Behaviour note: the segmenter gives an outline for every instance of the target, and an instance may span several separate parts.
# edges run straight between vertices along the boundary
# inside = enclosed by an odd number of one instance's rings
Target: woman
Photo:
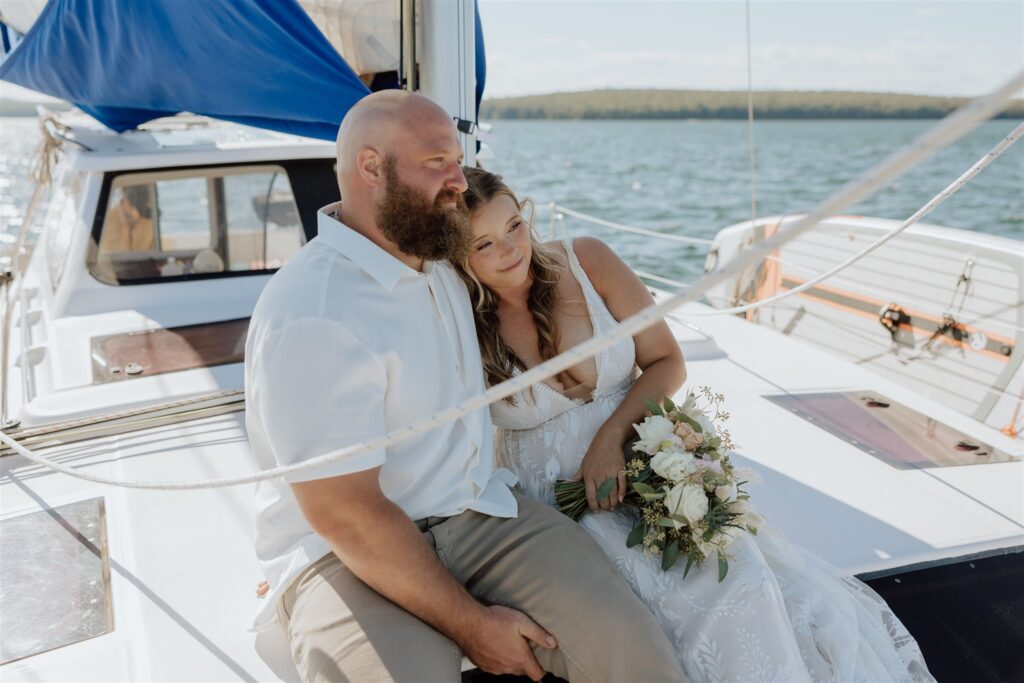
[[[675,646],[684,670],[692,680],[800,681],[932,680],[916,643],[884,602],[869,587],[772,534],[744,535],[731,546],[730,574],[719,584],[715,562],[693,570],[683,581],[681,568],[663,573],[659,561],[625,545],[633,520],[623,508],[614,509],[625,493],[623,446],[645,413],[644,399],[674,395],[686,378],[682,354],[667,325],[662,322],[519,394],[491,406],[496,435],[497,463],[517,473],[524,494],[554,505],[554,480],[573,477],[584,481],[591,508],[606,511],[584,516],[580,524],[596,539],[658,619]],[[496,175],[477,169],[466,169],[469,188],[464,197],[471,214],[473,236],[468,258],[461,269],[473,299],[484,370],[489,384],[497,384],[606,330],[653,302],[646,288],[622,261],[601,241],[585,237],[563,242],[538,243],[515,195]],[[601,502],[595,500],[596,487],[607,478],[617,478],[616,491]]]

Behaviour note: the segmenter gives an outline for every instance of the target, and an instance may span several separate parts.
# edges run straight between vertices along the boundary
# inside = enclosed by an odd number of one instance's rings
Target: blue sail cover
[[[129,130],[149,120],[185,111],[288,133],[333,141],[342,118],[353,104],[370,92],[295,0],[51,0],[19,45],[0,66],[1,79],[71,102],[117,132]],[[479,105],[486,73],[479,16],[477,12],[477,99]]]

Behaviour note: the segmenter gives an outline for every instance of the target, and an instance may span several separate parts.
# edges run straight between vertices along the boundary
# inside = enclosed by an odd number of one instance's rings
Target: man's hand
[[[625,473],[625,460],[621,441],[613,436],[604,436],[602,432],[598,432],[583,459],[580,468],[572,479],[584,481],[587,500],[591,511],[612,510],[622,501],[627,491],[627,485]],[[598,500],[597,492],[603,482],[610,479],[616,482],[610,494],[602,500]]]
[[[540,681],[545,673],[535,658],[528,641],[532,641],[545,649],[555,649],[557,644],[554,638],[523,613],[504,606],[491,606],[486,608],[482,622],[468,636],[458,643],[467,657],[483,671],[494,674],[526,675],[534,681]]]

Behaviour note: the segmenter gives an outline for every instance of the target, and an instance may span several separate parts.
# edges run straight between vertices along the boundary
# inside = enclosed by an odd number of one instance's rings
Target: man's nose
[[[455,189],[462,193],[464,193],[468,188],[468,183],[463,172],[461,164],[455,162],[454,167],[454,171],[447,184],[447,188]]]

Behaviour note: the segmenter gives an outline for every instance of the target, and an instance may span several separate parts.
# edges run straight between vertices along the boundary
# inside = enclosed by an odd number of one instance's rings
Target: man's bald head
[[[346,116],[339,130],[337,145],[338,182],[342,200],[338,215],[344,223],[402,257],[414,256],[422,259],[461,258],[468,231],[468,216],[462,198],[466,183],[462,170],[463,152],[458,131],[446,111],[425,97],[404,91],[382,91],[368,96],[355,105]]]
[[[385,157],[397,155],[417,132],[429,128],[446,126],[454,130],[454,124],[445,110],[428,98],[418,94],[400,90],[387,90],[373,93],[362,99],[348,111],[341,124],[336,142],[339,177],[353,171],[360,151],[369,147],[374,149]]]

